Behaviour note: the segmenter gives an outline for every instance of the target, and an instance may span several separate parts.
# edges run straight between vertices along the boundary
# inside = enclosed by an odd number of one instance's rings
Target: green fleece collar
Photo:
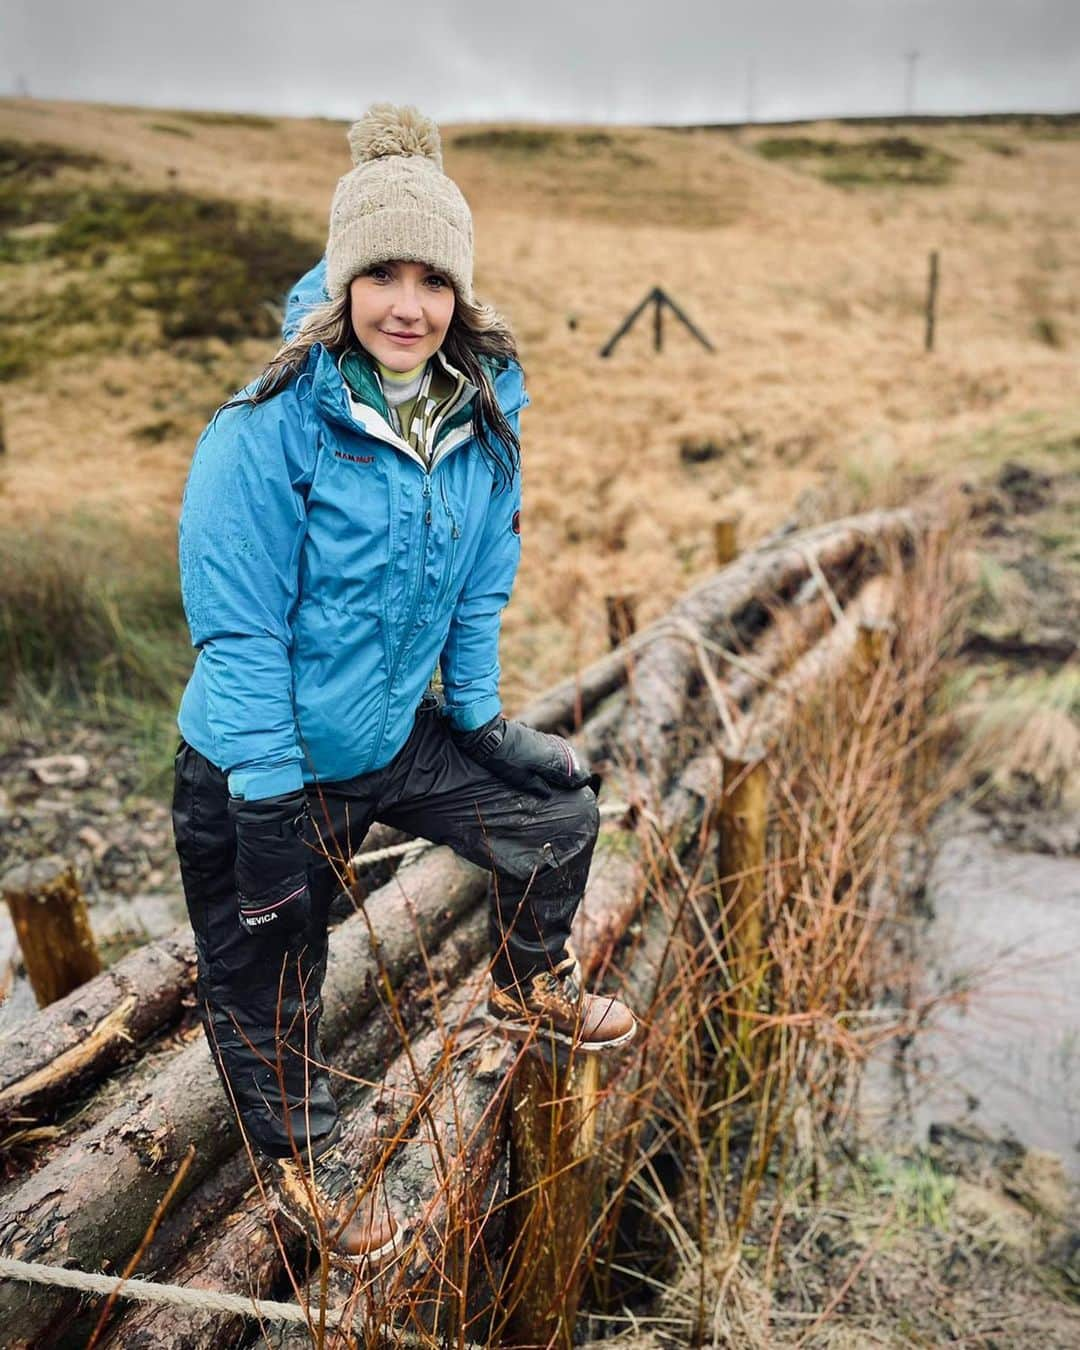
[[[339,360],[338,366],[342,376],[355,398],[376,410],[387,423],[392,422],[382,385],[378,375],[376,363],[365,349],[357,348],[344,353]],[[467,397],[452,416],[443,420],[438,427],[435,440],[435,446],[452,430],[465,424],[472,418],[472,403],[478,392],[476,386],[461,372],[448,361],[440,348],[435,355],[455,383],[463,380]],[[480,357],[481,363],[492,382],[499,367],[495,361]]]

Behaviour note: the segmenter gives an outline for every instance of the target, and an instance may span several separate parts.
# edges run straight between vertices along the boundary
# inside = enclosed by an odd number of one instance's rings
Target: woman
[[[568,940],[596,839],[598,814],[590,777],[567,742],[503,718],[498,691],[500,614],[509,598],[520,554],[520,413],[528,402],[512,336],[498,315],[472,297],[472,216],[457,186],[443,174],[438,130],[413,109],[376,104],[349,132],[355,167],[339,182],[332,204],[325,263],[300,289],[318,294],[257,382],[217,413],[198,443],[184,496],[180,525],[181,588],[197,660],[179,710],[173,821],[189,913],[197,941],[199,1009],[224,1087],[286,1213],[308,1233],[348,1258],[371,1259],[393,1250],[396,1225],[371,1199],[360,1206],[350,1163],[337,1151],[338,1116],[317,1039],[329,906],[348,861],[328,845],[347,838],[355,849],[373,820],[443,843],[492,872],[490,1021],[509,1036],[543,1034],[591,1053],[624,1044],[635,1032],[634,1016],[618,1001],[585,994]],[[444,697],[428,687],[438,665]]]

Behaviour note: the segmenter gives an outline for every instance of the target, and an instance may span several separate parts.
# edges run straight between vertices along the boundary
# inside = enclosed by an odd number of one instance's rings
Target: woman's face
[[[356,338],[372,357],[390,369],[403,372],[414,369],[439,349],[446,335],[454,309],[455,293],[449,279],[425,264],[408,261],[390,261],[377,264],[353,279],[350,285],[351,318]]]

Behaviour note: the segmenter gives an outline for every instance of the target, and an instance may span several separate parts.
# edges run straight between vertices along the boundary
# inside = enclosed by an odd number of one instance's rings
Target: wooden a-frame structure
[[[675,302],[659,287],[654,287],[627,317],[600,351],[599,356],[604,359],[609,356],[618,342],[629,330],[640,315],[650,304],[654,304],[654,349],[658,351],[662,350],[663,335],[662,318],[664,306],[668,307],[674,315],[705,348],[711,352],[715,350],[710,342],[683,312]]]

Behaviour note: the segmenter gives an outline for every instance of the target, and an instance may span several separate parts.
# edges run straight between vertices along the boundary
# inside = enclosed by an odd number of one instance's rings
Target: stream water
[[[924,1141],[931,1122],[966,1123],[998,1136],[1009,1132],[1023,1145],[1054,1151],[1072,1176],[1080,1178],[1080,858],[1019,851],[995,842],[990,827],[980,818],[969,814],[939,848],[927,881],[926,899],[933,917],[923,922],[916,945],[921,993],[943,997],[906,1052],[872,1067],[862,1099],[865,1125]]]

